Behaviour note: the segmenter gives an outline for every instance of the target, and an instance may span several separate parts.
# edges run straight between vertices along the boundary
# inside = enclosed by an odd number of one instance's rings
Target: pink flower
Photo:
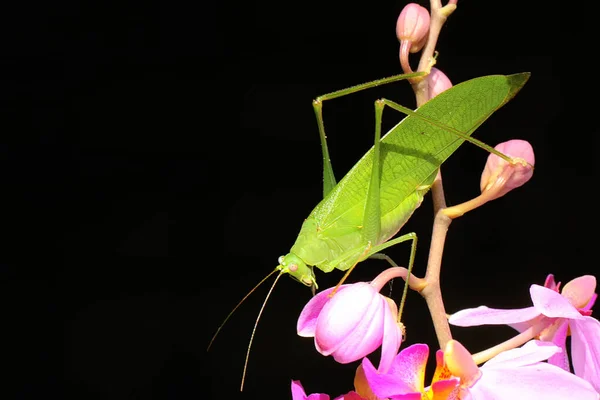
[[[408,50],[412,53],[418,52],[426,42],[429,30],[430,22],[430,16],[427,9],[415,3],[409,3],[404,7],[399,16],[397,21],[396,30],[397,38],[402,42],[407,44]]]
[[[311,394],[307,396],[303,387],[300,381],[296,381],[292,380],[291,386],[292,398],[294,400],[328,400],[330,399],[329,395],[325,394]]]
[[[367,358],[363,359],[362,367],[369,386],[378,399],[405,400],[491,400],[539,399],[550,400],[562,400],[569,398],[580,400],[598,400],[599,396],[590,384],[584,380],[555,366],[542,362],[562,349],[550,343],[531,341],[520,348],[506,351],[493,358],[480,368],[475,363],[470,353],[457,341],[450,340],[442,353],[439,349],[436,355],[437,367],[430,387],[424,389],[423,380],[428,352],[427,345],[417,344],[404,349],[396,358],[392,367],[386,375],[378,373]]]
[[[498,400],[533,399],[556,400],[572,399],[583,400],[598,400],[600,397],[589,382],[548,363],[542,362],[562,349],[548,342],[530,341],[520,348],[506,351],[491,359],[478,369],[470,353],[457,341],[451,339],[446,346],[444,352],[444,360],[448,369],[452,375],[460,378],[460,385],[456,397],[448,397],[452,399],[487,400],[491,399]]]
[[[487,200],[492,200],[503,196],[510,191],[521,186],[531,179],[535,162],[535,158],[532,146],[527,141],[515,139],[498,144],[495,149],[515,159],[517,163],[511,164],[494,154],[489,155],[485,166],[481,176],[480,187],[482,193],[487,192],[490,198]]]
[[[427,76],[428,86],[428,98],[431,99],[439,94],[444,91],[452,87],[452,84],[448,77],[440,70],[434,67],[432,67],[430,72]]]
[[[425,389],[424,384],[425,371],[429,350],[427,344],[414,344],[401,351],[395,358],[390,370],[384,374],[378,373],[366,356],[362,362],[361,367],[370,389],[380,399],[420,400],[424,398],[435,400],[445,399],[455,391],[458,386],[459,380],[450,376],[443,364],[443,359],[441,350],[436,354],[437,366],[430,388]],[[355,382],[356,389],[360,394],[364,395]]]
[[[325,394],[311,394],[307,396],[303,387],[300,381],[296,381],[292,380],[291,388],[292,394],[292,400],[328,400],[330,399],[329,395]],[[353,391],[351,391],[346,394],[335,398],[334,400],[366,400]]]
[[[297,331],[299,336],[315,338],[315,346],[318,352],[326,356],[332,355],[337,362],[345,364],[358,360],[382,346],[379,370],[384,373],[389,369],[400,346],[402,338],[402,332],[396,321],[397,310],[394,302],[381,295],[373,285],[365,282],[360,282],[355,284],[341,285],[333,297],[329,296],[333,288],[325,290],[313,297],[305,306],[298,320]]]
[[[472,326],[492,324],[506,324],[521,332],[531,328],[539,332],[539,339],[552,342],[564,351],[549,358],[548,362],[570,372],[568,357],[566,351],[566,338],[571,333],[571,356],[575,374],[591,383],[596,390],[600,393],[600,322],[590,316],[592,307],[597,297],[595,293],[596,281],[595,277],[588,275],[574,279],[565,285],[560,294],[558,292],[560,285],[555,283],[552,275],[548,275],[545,286],[531,285],[530,290],[533,306],[521,309],[494,309],[482,306],[476,308],[459,311],[450,317],[449,322],[457,326]]]

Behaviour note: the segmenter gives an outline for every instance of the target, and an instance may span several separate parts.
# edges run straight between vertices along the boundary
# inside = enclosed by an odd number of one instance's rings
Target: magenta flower
[[[560,285],[555,283],[552,275],[548,275],[545,286],[531,285],[530,290],[533,306],[521,309],[494,309],[482,306],[476,308],[459,311],[450,317],[449,322],[457,326],[467,326],[507,324],[520,332],[533,328],[533,332],[539,332],[538,339],[546,341],[550,341],[562,349],[561,353],[556,354],[549,358],[548,362],[570,372],[568,357],[566,351],[566,338],[571,333],[571,356],[575,374],[591,383],[596,390],[600,393],[600,322],[590,316],[592,307],[597,297],[595,293],[596,281],[595,277],[588,275],[573,279],[558,293]]]
[[[292,394],[292,400],[328,400],[330,399],[329,395],[325,394],[311,394],[307,396],[303,387],[300,381],[296,381],[292,380],[291,388]],[[351,391],[344,395],[335,398],[334,400],[366,400],[355,392]]]
[[[475,363],[470,353],[457,341],[451,340],[443,351],[436,352],[437,367],[430,387],[423,388],[423,380],[428,351],[427,345],[417,344],[404,349],[396,358],[387,375],[378,373],[367,358],[363,359],[362,367],[370,389],[378,399],[405,400],[504,400],[527,399],[562,400],[569,398],[580,400],[598,400],[599,396],[589,382],[544,361],[561,349],[551,343],[532,341],[520,348],[506,351],[493,358],[480,368]]]
[[[589,382],[544,361],[562,349],[548,342],[530,341],[520,348],[508,350],[491,359],[479,369],[469,352],[457,341],[451,339],[446,346],[444,352],[444,360],[448,369],[452,375],[460,378],[460,386],[456,397],[448,397],[452,399],[487,400],[491,399],[498,400],[533,399],[556,400],[572,399],[583,400],[598,400],[600,397]]]
[[[337,293],[330,297],[333,287],[323,291],[312,298],[303,309],[297,323],[297,331],[299,336],[308,337],[314,337],[316,350],[326,356],[332,355],[337,362],[345,364],[358,360],[382,346],[379,370],[384,373],[389,369],[400,346],[402,338],[402,332],[396,321],[397,310],[394,302],[381,295],[373,285],[365,282],[360,282],[353,284],[339,286]]]
[[[436,355],[437,365],[431,385],[427,390],[424,386],[425,371],[429,350],[427,344],[414,344],[401,351],[394,359],[392,366],[387,373],[382,374],[377,371],[366,356],[362,362],[361,367],[370,389],[378,398],[385,399],[419,400],[423,399],[440,400],[451,398],[452,393],[456,394],[459,383],[457,378],[450,377],[448,371],[443,364],[442,352],[438,351]],[[360,388],[356,387],[357,391],[362,395]]]
[[[311,394],[307,396],[303,387],[300,381],[296,381],[292,380],[291,386],[292,398],[294,400],[328,400],[330,399],[329,395],[325,394]]]

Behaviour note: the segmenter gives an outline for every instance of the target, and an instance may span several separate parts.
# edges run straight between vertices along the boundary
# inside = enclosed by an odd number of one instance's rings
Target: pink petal
[[[387,301],[382,297],[385,307],[383,336],[381,353],[381,357],[378,369],[379,373],[387,373],[394,361],[402,342],[402,332],[396,321],[396,316],[387,304]]]
[[[324,306],[331,299],[327,296],[333,291],[334,287],[322,291],[313,297],[311,299],[304,307],[298,319],[297,326],[297,334],[302,337],[314,337],[318,317]],[[341,285],[336,294],[347,287],[350,285]]]
[[[540,312],[533,307],[518,309],[495,309],[484,306],[480,306],[476,308],[462,310],[452,315],[449,319],[449,323],[456,326],[462,326],[495,325],[520,323],[529,321],[539,316]]]
[[[344,364],[358,360],[371,353],[382,344],[385,314],[388,307],[384,297],[377,292],[373,287],[366,283],[356,283],[352,288],[340,293],[336,294],[332,301],[325,306],[318,321],[315,336],[316,341],[323,355],[332,355],[337,362]]]
[[[598,296],[596,293],[594,293],[590,300],[582,309],[582,310],[587,311],[591,310]]]
[[[480,369],[482,371],[487,371],[491,369],[504,369],[521,367],[534,364],[546,360],[553,355],[561,351],[560,347],[553,344],[553,343],[535,340],[531,340],[523,345],[522,347],[505,351],[494,357],[484,364]]]
[[[381,398],[387,398],[397,395],[417,394],[420,396],[415,399],[420,399],[423,388],[424,373],[426,365],[429,350],[427,345],[423,344],[415,344],[404,349],[395,357],[391,366],[387,373],[378,373],[368,358],[363,358],[362,365],[365,376],[374,394]]]
[[[292,380],[291,388],[292,396],[292,400],[328,400],[331,398],[326,394],[312,394],[308,396],[306,395],[304,390],[299,380],[296,381]]]
[[[341,364],[346,364],[360,359],[373,352],[381,345],[383,338],[383,330],[385,318],[385,308],[388,306],[381,295],[381,302],[378,298],[373,301],[373,305],[364,316],[357,326],[338,344],[331,342],[335,347],[332,351],[330,350],[326,352],[331,354],[335,360]],[[317,338],[319,335],[319,328],[317,328]],[[325,352],[320,354],[327,355]],[[319,345],[324,346],[320,342]]]
[[[530,293],[534,306],[539,312],[548,317],[555,318],[582,319],[583,317],[575,307],[564,297],[560,294],[552,290],[539,285],[533,284],[530,288]]]
[[[561,348],[562,351],[557,353],[553,355],[548,359],[548,363],[555,365],[559,367],[568,372],[570,372],[570,368],[566,346],[566,341],[569,324],[567,323],[562,323],[553,336],[552,343]]]
[[[484,371],[481,377],[469,390],[473,400],[504,400],[527,399],[560,400],[570,399],[585,400],[598,400],[598,394],[590,384],[584,380],[555,366],[545,363],[537,363],[532,365],[515,368],[492,368]]]
[[[460,382],[460,378],[449,378],[451,379],[436,381],[431,385],[431,389],[433,393],[433,400],[439,399],[443,399],[448,400],[458,399],[458,394]]]
[[[422,396],[421,393],[407,393],[407,394],[391,396],[389,400],[422,400]]]
[[[353,391],[350,391],[344,395],[337,397],[333,400],[366,400],[357,393]]]
[[[574,279],[568,282],[563,288],[561,292],[562,296],[568,299],[575,308],[579,309],[587,305],[594,294],[596,286],[596,278],[591,275],[586,275]]]
[[[569,325],[571,329],[571,355],[575,374],[590,382],[599,393],[600,391],[600,322],[592,317],[584,317],[582,320],[570,321]]]
[[[557,290],[557,285],[554,279],[554,278],[553,274],[549,274],[546,279],[544,285],[544,287],[548,288],[552,290]]]

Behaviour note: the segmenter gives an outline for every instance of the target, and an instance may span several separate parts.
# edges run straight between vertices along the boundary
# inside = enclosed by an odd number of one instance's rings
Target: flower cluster
[[[449,318],[451,324],[462,326],[489,324],[508,324],[523,334],[529,332],[524,345],[508,347],[498,352],[480,367],[476,366],[477,355],[471,355],[462,344],[455,340],[450,340],[443,349],[436,352],[436,368],[430,386],[425,386],[425,368],[430,348],[425,344],[414,344],[397,353],[399,327],[390,326],[389,315],[395,308],[388,305],[388,299],[378,293],[373,285],[365,282],[341,286],[335,295],[330,296],[333,288],[321,292],[306,305],[298,321],[298,333],[302,336],[314,336],[316,349],[323,355],[331,355],[342,364],[362,359],[355,376],[355,390],[335,399],[381,399],[428,400],[489,399],[508,400],[542,398],[546,400],[571,398],[585,400],[600,400],[600,322],[589,315],[597,295],[595,291],[596,282],[593,276],[582,276],[571,281],[559,292],[560,285],[549,275],[544,286],[533,284],[530,291],[534,306],[515,310],[492,309],[484,306],[457,312]],[[330,399],[325,393],[306,396],[298,380],[292,383],[293,399]],[[380,367],[376,369],[366,356],[382,345]],[[570,372],[565,341],[569,332],[571,336],[571,353],[575,373]]]
[[[467,137],[453,128],[446,128],[466,140],[470,140],[490,152],[479,183],[481,193],[473,199],[451,207],[446,206],[441,185],[433,186],[436,215],[427,271],[424,278],[415,277],[410,270],[395,266],[385,271],[370,282],[342,284],[319,292],[306,304],[297,321],[298,336],[314,338],[315,350],[343,364],[360,362],[355,373],[353,389],[334,400],[504,400],[527,399],[561,400],[565,399],[600,400],[600,322],[592,316],[592,308],[597,298],[595,276],[587,275],[573,279],[561,288],[552,275],[548,275],[543,285],[532,284],[529,289],[532,306],[518,309],[499,309],[482,306],[466,309],[448,316],[444,309],[439,280],[443,243],[450,221],[490,201],[497,199],[522,186],[532,178],[535,161],[533,147],[526,141],[517,139],[504,142],[493,148]],[[431,0],[431,11],[415,3],[408,4],[397,19],[396,32],[400,45],[399,57],[401,67],[412,85],[419,107],[453,86],[450,79],[436,67],[435,45],[444,21],[457,8],[457,0],[450,0],[443,7],[439,0]],[[404,334],[401,316],[405,298],[404,294],[399,308],[393,300],[379,293],[388,280],[401,277],[408,287],[421,293],[427,302],[440,347],[435,353],[436,367],[430,382],[426,384],[426,370],[429,348],[426,344],[416,343],[401,350]],[[482,325],[508,325],[516,331],[514,336],[486,350],[473,354],[461,343],[451,337],[450,326],[467,327]],[[293,400],[330,400],[329,395],[318,393],[307,395],[300,381],[293,379],[291,388]],[[413,73],[409,57],[421,52],[417,73]],[[367,357],[380,347],[381,355],[376,368]],[[291,262],[288,269],[293,272],[298,269],[299,262]],[[439,171],[436,180],[442,181]]]

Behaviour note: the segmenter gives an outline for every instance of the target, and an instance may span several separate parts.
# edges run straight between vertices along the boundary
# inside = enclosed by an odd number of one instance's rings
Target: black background
[[[277,265],[277,257],[289,250],[303,221],[321,195],[321,156],[311,100],[320,94],[400,72],[394,27],[403,2],[256,2],[190,3],[164,2],[22,2],[3,8],[0,26],[0,98],[3,244],[0,259],[3,337],[0,361],[8,370],[0,385],[7,398],[150,399],[289,398],[290,379],[301,379],[308,392],[324,392],[336,396],[351,390],[356,363],[342,366],[316,353],[311,340],[295,336],[295,320],[311,293],[285,276],[275,289],[256,333],[244,394],[237,393],[249,336],[267,287],[260,288],[232,318],[208,354],[205,348],[220,322],[250,288]],[[594,114],[568,106],[582,103],[594,78],[578,72],[585,67],[591,39],[571,32],[577,22],[568,11],[530,1],[479,2],[462,0],[440,35],[438,66],[456,83],[481,75],[531,71],[532,77],[520,94],[479,129],[477,137],[493,145],[512,138],[528,139],[536,151],[536,173],[527,185],[453,222],[448,236],[441,282],[448,312],[483,304],[495,307],[529,307],[528,287],[552,273],[563,283],[581,274],[596,274],[595,204],[588,190],[596,184],[597,131]],[[324,112],[333,166],[339,179],[373,143],[373,101],[382,96],[414,108],[414,98],[408,84],[402,82],[326,103]],[[448,204],[456,204],[477,195],[486,153],[466,144],[443,167]],[[423,300],[412,292],[405,312],[409,343],[437,343]],[[404,229],[420,235],[416,274],[423,275],[432,220],[429,196]],[[510,328],[481,328],[453,330],[471,351],[479,351],[511,336]],[[370,280],[387,265],[369,260],[354,271],[352,281]],[[342,275],[317,273],[322,288],[334,285]],[[406,265],[408,246],[398,246],[387,253]],[[383,116],[388,129],[401,117],[390,110]]]

